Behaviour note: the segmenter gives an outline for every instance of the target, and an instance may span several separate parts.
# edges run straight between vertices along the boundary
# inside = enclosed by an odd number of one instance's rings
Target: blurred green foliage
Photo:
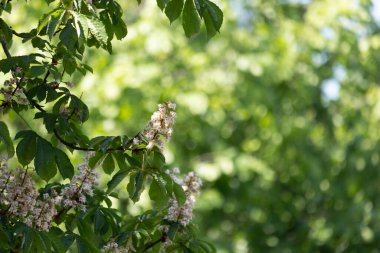
[[[197,203],[196,223],[200,224],[200,234],[215,244],[219,252],[379,252],[380,228],[380,89],[379,85],[380,43],[379,15],[370,0],[324,0],[312,1],[238,0],[220,1],[225,17],[221,33],[209,42],[205,32],[187,40],[180,30],[180,22],[174,22],[169,28],[166,19],[152,1],[144,0],[140,6],[135,3],[125,3],[129,33],[125,40],[115,44],[113,56],[109,57],[106,52],[95,51],[88,54],[88,64],[94,68],[94,75],[74,76],[80,93],[92,111],[90,121],[84,126],[88,134],[127,134],[131,137],[144,127],[157,103],[170,98],[178,104],[178,115],[172,140],[166,154],[167,160],[184,171],[194,169],[204,180],[203,193]],[[14,17],[15,25],[21,25],[24,17]]]

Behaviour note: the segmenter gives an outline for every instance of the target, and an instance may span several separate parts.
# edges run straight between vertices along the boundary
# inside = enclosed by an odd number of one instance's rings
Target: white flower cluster
[[[57,206],[63,206],[69,208],[73,208],[78,207],[85,211],[86,196],[93,196],[93,191],[92,186],[97,183],[98,175],[96,171],[89,169],[88,162],[89,157],[86,157],[84,163],[79,166],[79,170],[80,174],[73,177],[69,185],[62,190],[59,196],[54,189],[49,193],[43,194],[42,199],[39,199],[39,193],[32,180],[32,174],[18,167],[15,171],[11,171],[5,159],[0,159],[0,203],[7,208],[0,213],[9,215],[14,218],[40,230],[47,231],[51,228],[54,218],[58,215]]]
[[[57,195],[56,191],[52,190],[51,194],[46,194],[48,193],[43,194],[43,200],[37,200],[32,213],[28,216],[25,223],[29,226],[48,232],[51,226],[52,222],[54,218],[58,213],[55,205],[60,205],[62,197]]]
[[[86,200],[86,196],[93,196],[93,186],[98,184],[99,175],[97,171],[90,168],[88,164],[90,157],[94,155],[94,152],[89,152],[85,158],[83,163],[78,167],[79,171],[79,175],[75,175],[71,180],[69,186],[64,188],[62,192],[62,203],[64,207],[73,208],[79,207],[81,210],[85,211],[86,209],[85,204]]]
[[[168,213],[165,217],[167,220],[172,221],[179,222],[181,225],[186,226],[189,224],[192,219],[194,205],[195,203],[195,197],[199,194],[202,183],[200,179],[196,176],[194,172],[189,172],[181,182],[182,187],[186,195],[186,200],[184,205],[180,206],[178,202],[175,198],[170,198],[169,203]],[[174,181],[178,183],[178,178],[172,173],[168,174],[173,178]]]
[[[25,223],[29,226],[37,228],[44,231],[49,231],[53,219],[57,212],[55,205],[59,203],[59,196],[57,196],[56,192],[52,191],[52,196],[46,193],[43,197],[43,201],[38,199],[39,193],[32,180],[31,174],[21,168],[17,168],[15,172],[12,173],[5,161],[1,161],[0,168],[0,184],[1,188],[0,203],[7,207],[6,212],[11,216]]]
[[[162,150],[165,143],[169,141],[170,137],[172,136],[173,130],[172,126],[173,126],[176,115],[174,111],[176,107],[176,104],[169,101],[158,105],[158,111],[153,113],[150,120],[144,130],[142,134],[145,139],[146,139],[147,143],[147,149],[152,149],[156,145]],[[139,137],[133,138],[133,145],[137,145],[141,143]]]
[[[26,171],[22,170],[21,168],[17,168],[14,174],[9,171],[2,170],[2,174],[8,176],[8,183],[2,186],[4,197],[3,195],[4,202],[2,203],[9,207],[8,208],[7,212],[13,216],[24,221],[27,216],[34,208],[36,200],[39,195],[37,190],[32,181],[31,174]],[[1,169],[9,169],[5,167]]]
[[[8,79],[4,83],[4,87],[0,89],[0,94],[3,94],[5,103],[9,103],[13,100],[15,100],[17,103],[25,105],[29,105],[29,101],[28,100],[25,96],[21,89],[16,88],[16,83],[17,85],[18,80],[16,77]]]
[[[128,253],[137,251],[134,248],[131,240],[128,240],[127,245],[124,247],[120,247],[116,242],[112,241],[103,246],[101,250],[102,253]]]

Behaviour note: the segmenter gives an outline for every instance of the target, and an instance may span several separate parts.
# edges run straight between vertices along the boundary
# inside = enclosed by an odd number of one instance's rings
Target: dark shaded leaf
[[[15,152],[12,140],[10,137],[9,131],[7,126],[4,122],[0,121],[0,143],[2,143],[5,145],[7,152],[9,158],[13,157]]]
[[[23,133],[22,139],[23,138],[18,144],[16,149],[16,153],[18,158],[18,161],[24,166],[25,166],[31,162],[34,158],[36,154],[36,134],[32,131],[26,131],[24,135]]]
[[[111,153],[109,153],[104,160],[104,161],[102,166],[105,173],[109,175],[114,171],[115,167],[115,163],[114,161]]]
[[[123,181],[126,176],[128,175],[129,171],[130,170],[119,170],[121,171],[117,172],[107,184],[108,187],[107,191],[107,195],[108,194]]]
[[[73,177],[74,173],[74,167],[71,162],[67,155],[63,151],[59,149],[55,149],[55,159],[58,169],[60,173],[64,179],[67,178],[71,179]]]
[[[152,182],[150,186],[149,193],[150,198],[153,200],[159,209],[163,208],[167,203],[169,199],[164,185],[163,185],[154,178],[153,178]]]
[[[171,1],[167,3],[166,7],[164,12],[169,19],[171,23],[179,17],[182,12],[184,4],[184,0],[171,0]]]
[[[133,173],[130,178],[130,182],[128,183],[127,190],[129,194],[129,196],[133,201],[135,204],[138,200],[139,201],[140,196],[143,189],[143,186],[144,178],[143,174],[140,170],[139,172]]]
[[[182,24],[185,32],[186,37],[190,37],[195,34],[199,32],[201,25],[201,20],[196,8],[194,1],[195,0],[186,0],[184,7],[183,14]]]
[[[49,142],[44,139],[40,137],[37,138],[37,143],[36,156],[34,161],[35,169],[37,173],[43,180],[48,181],[53,177],[56,175],[57,171],[55,159],[55,154],[54,149]]]
[[[173,191],[177,201],[178,201],[179,205],[183,205],[186,201],[186,195],[182,187],[183,186],[178,185],[177,183],[173,182]]]

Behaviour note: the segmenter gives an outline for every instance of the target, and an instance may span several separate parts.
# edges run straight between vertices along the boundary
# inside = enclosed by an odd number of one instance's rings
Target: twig
[[[147,244],[144,248],[145,249],[141,252],[145,252],[152,248],[156,245],[162,242],[165,242],[167,238],[167,235],[165,234],[163,234],[160,238],[155,241],[152,242]]]
[[[23,74],[19,81],[16,84],[16,88],[21,89],[24,94],[32,106],[41,112],[47,113],[46,112],[46,111],[43,107],[30,97],[29,93],[28,92],[25,88],[21,86],[21,82],[23,81],[24,75],[25,74]],[[74,143],[68,142],[61,137],[56,128],[53,129],[54,134],[62,144],[75,150],[90,151],[97,151],[93,148],[81,147],[78,146]],[[8,58],[12,57],[8,49],[5,41],[3,37],[1,35],[0,38],[0,42],[2,46],[3,50],[7,57]],[[106,150],[109,151],[114,151],[118,150],[121,151],[130,150],[130,149],[123,146],[120,146],[116,148],[110,148]],[[44,79],[45,84],[49,75],[50,75],[50,71],[48,71],[45,76]],[[127,147],[128,146],[132,143],[132,138],[128,143]]]
[[[7,47],[6,42],[3,36],[0,36],[0,42],[2,46],[4,52],[7,58],[10,58],[11,56],[11,55]]]

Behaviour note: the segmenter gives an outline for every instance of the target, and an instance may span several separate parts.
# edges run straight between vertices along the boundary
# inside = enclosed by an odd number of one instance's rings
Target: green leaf
[[[33,229],[28,227],[25,227],[24,238],[23,236],[22,244],[22,248],[23,252],[27,253],[31,252],[31,251],[33,244]]]
[[[166,6],[169,1],[170,0],[156,0],[158,6],[162,11],[164,10]]]
[[[103,24],[99,19],[92,17],[87,17],[87,24],[89,29],[91,33],[100,44],[103,48],[106,48],[108,39],[107,33]]]
[[[175,236],[177,233],[179,227],[178,223],[174,223],[169,226],[168,236],[173,242],[175,237]]]
[[[107,138],[109,137],[103,136],[98,136],[93,138],[89,141],[89,144],[88,142],[89,147],[94,147],[92,148],[98,149],[100,144],[101,143]]]
[[[89,167],[93,169],[94,169],[100,166],[103,162],[106,156],[102,153],[99,152],[94,155],[96,156],[91,157],[89,160]]]
[[[51,245],[55,251],[57,253],[62,253],[66,252],[63,244],[56,234],[55,234],[53,229],[51,229],[48,233],[43,231],[40,231],[41,236],[44,238],[44,241],[49,241]]]
[[[45,70],[45,67],[43,66],[32,66],[30,69],[30,73],[31,73],[33,77],[37,77],[43,74],[44,74]]]
[[[63,59],[63,66],[65,70],[65,72],[71,75],[73,74],[77,67],[77,63],[74,57],[72,57],[68,55],[66,55]]]
[[[205,10],[203,14],[204,21],[205,23],[208,36],[211,37],[215,35],[220,29],[223,22],[223,13],[217,5],[207,0],[205,2]]]
[[[113,23],[114,32],[117,39],[120,40],[126,36],[128,32],[127,27],[125,23],[122,18],[118,17]]]
[[[131,174],[130,181],[128,184],[127,189],[129,196],[133,201],[135,204],[138,200],[139,201],[140,196],[143,189],[143,185],[144,179],[143,173],[140,171],[136,173]]]
[[[103,165],[102,164],[103,169],[106,174],[111,175],[115,168],[115,163],[114,161],[111,153],[109,153],[104,160]]]
[[[179,17],[183,9],[184,4],[184,0],[171,0],[171,1],[167,3],[166,7],[164,13],[165,11],[166,16],[169,18],[170,22],[171,23]]]
[[[73,15],[74,19],[75,26],[78,38],[79,44],[83,44],[82,43],[81,41],[86,39],[88,35],[88,30],[89,30],[86,17],[85,15],[77,13],[73,11],[71,11],[69,12]]]
[[[165,158],[163,154],[157,149],[156,148],[153,152],[153,159],[154,167],[160,169],[164,168],[165,162]]]
[[[77,42],[78,39],[76,30],[73,26],[71,22],[67,22],[66,25],[60,34],[59,38],[63,44],[68,50],[73,51]]]
[[[71,100],[70,107],[77,112],[76,114],[82,123],[88,120],[89,116],[89,110],[86,104],[81,100],[77,97],[73,95],[71,95]]]
[[[46,115],[44,118],[44,123],[46,128],[49,133],[52,133],[54,129],[58,116],[59,115],[53,114],[49,114],[51,113],[47,114]]]
[[[178,184],[174,182],[173,183],[173,191],[176,198],[176,199],[180,205],[183,205],[186,201],[186,195],[182,187]]]
[[[57,13],[62,12],[62,9],[60,9],[60,5],[56,5],[58,6],[52,10],[51,11],[47,13],[42,15],[39,20],[39,23],[37,29],[37,33],[41,33],[41,32],[51,21],[51,17],[53,13],[55,13],[54,18],[58,17],[57,16]],[[53,24],[50,26],[54,26]]]
[[[37,145],[36,156],[34,161],[35,169],[37,173],[41,178],[47,182],[53,177],[56,175],[57,171],[55,160],[55,154],[54,149],[50,143],[44,139],[38,136],[37,141]]]
[[[109,15],[108,12],[104,10],[99,13],[99,17],[102,22],[104,25],[105,26],[108,38],[108,40],[112,40],[113,38],[114,32],[114,28],[113,23],[112,23]]]
[[[96,209],[94,217],[94,232],[98,234],[103,234],[107,232],[108,225],[106,217],[104,215],[99,208],[97,209]]]
[[[1,245],[3,249],[8,250],[10,249],[11,242],[9,234],[9,231],[8,231],[2,227],[1,222],[0,224],[0,245]]]
[[[38,48],[42,50],[44,49],[46,45],[49,45],[47,41],[41,38],[36,36],[37,37],[33,37],[31,41],[34,48]]]
[[[71,162],[67,155],[63,151],[59,149],[55,149],[55,159],[58,169],[60,173],[64,179],[67,178],[71,179],[73,177],[74,173],[74,167]]]
[[[159,209],[163,208],[167,203],[169,199],[164,185],[163,185],[154,178],[153,178],[152,182],[150,186],[149,192],[149,196],[156,204]]]
[[[36,62],[35,59],[36,54],[30,54],[32,55],[15,56],[7,58],[0,60],[0,71],[4,72],[2,73],[7,73],[12,69],[13,69],[18,66],[24,69],[28,69],[30,65],[30,63]]]
[[[88,239],[82,236],[77,236],[76,240],[77,244],[77,246],[79,253],[100,253],[100,250],[94,245],[94,241]]]
[[[28,164],[33,160],[36,155],[36,134],[32,131],[26,131],[23,138],[18,144],[16,149],[16,153],[18,158],[18,160],[24,167]]]
[[[186,0],[184,7],[183,14],[182,24],[185,32],[186,37],[190,37],[195,34],[199,32],[201,25],[201,20],[196,8],[194,1],[195,0]]]
[[[61,111],[66,105],[67,104],[70,97],[69,95],[66,95],[62,97],[54,104],[53,108],[53,112],[57,114],[59,114]]]
[[[159,182],[165,185],[166,190],[170,196],[173,192],[173,186],[174,182],[170,176],[165,173],[163,173],[157,176],[158,183]]]
[[[120,170],[127,170],[128,168],[128,166],[126,162],[126,158],[122,152],[114,152],[113,155],[116,160],[117,163]]]
[[[61,22],[61,20],[64,14],[64,11],[60,9],[58,9],[50,15],[49,20],[47,26],[47,33],[49,37],[50,41],[52,39],[55,33],[59,27]]]
[[[73,0],[63,0],[60,2],[62,2],[64,7],[67,9],[68,9],[72,8]]]
[[[43,231],[34,230],[34,242],[36,246],[37,250],[37,252],[46,253],[51,253],[51,243],[49,239],[44,236]]]
[[[111,137],[108,137],[101,143],[99,147],[101,152],[105,153],[110,146],[111,146],[113,141],[114,141],[115,137],[113,136],[109,136]]]
[[[6,124],[4,122],[0,121],[0,143],[2,143],[5,145],[7,152],[9,158],[13,157],[15,152],[14,148],[13,143],[10,137],[9,131]]]
[[[121,183],[128,174],[129,172],[129,170],[119,170],[121,171],[117,172],[107,184],[108,188],[107,190],[107,194],[108,194]]]
[[[10,43],[12,39],[12,31],[4,20],[0,18],[0,36],[2,36],[5,40],[8,43],[6,44],[10,44]]]
[[[66,252],[70,247],[73,243],[75,239],[75,236],[72,234],[68,234],[64,236],[61,239],[61,241],[64,247],[64,252]]]

